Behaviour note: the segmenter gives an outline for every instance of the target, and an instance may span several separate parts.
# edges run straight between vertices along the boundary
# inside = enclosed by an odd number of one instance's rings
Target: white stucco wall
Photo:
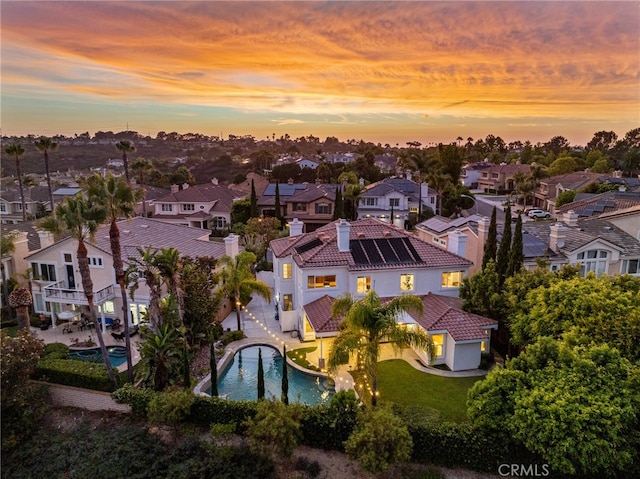
[[[449,348],[452,353],[449,360],[449,355],[446,365],[453,371],[458,371],[462,370],[475,369],[479,367],[481,356],[481,342],[466,343],[460,342],[455,344],[455,347]]]

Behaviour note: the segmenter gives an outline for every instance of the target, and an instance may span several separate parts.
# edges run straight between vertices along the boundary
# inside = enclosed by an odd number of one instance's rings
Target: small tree
[[[254,184],[254,180],[252,178],[251,182],[251,186],[250,209],[250,217],[252,218],[256,218],[259,216],[259,212],[257,202],[257,197]]]
[[[282,394],[281,399],[284,404],[289,404],[288,393],[289,386],[288,381],[287,359],[286,352],[286,345],[284,345],[283,350],[283,355],[282,378]]]
[[[496,271],[498,274],[501,287],[506,279],[509,262],[509,255],[511,247],[512,234],[511,227],[511,209],[508,205],[505,211],[505,220],[503,232],[496,260]]]
[[[189,391],[176,391],[178,392],[157,393],[151,400],[148,407],[148,418],[151,423],[165,425],[171,428],[173,433],[173,440],[176,440],[181,424],[188,417],[192,405],[194,401],[194,395]]]
[[[280,222],[282,224],[283,220],[281,212],[280,198],[279,187],[279,182],[276,182],[275,191],[275,202],[274,206],[275,210],[275,216]]]
[[[257,384],[257,393],[259,401],[264,399],[265,395],[264,373],[262,355],[260,347],[259,349],[258,363]]]
[[[298,404],[289,405],[273,400],[258,401],[256,416],[245,423],[248,427],[247,432],[250,447],[257,452],[268,454],[272,456],[289,457],[301,439],[301,426],[302,410]]]
[[[368,410],[360,414],[356,428],[345,444],[345,449],[349,456],[357,460],[364,469],[373,472],[385,471],[389,465],[399,462],[410,460],[413,442],[406,425],[404,425],[401,419],[393,415],[388,409],[378,408]]]
[[[484,246],[484,252],[482,264],[482,270],[484,271],[489,261],[494,261],[494,263],[496,259],[497,245],[497,228],[496,209],[494,206],[492,212],[488,234],[487,239]]]
[[[338,219],[344,218],[344,204],[342,192],[340,186],[336,187],[334,210],[334,213],[331,219],[334,221]]]
[[[15,309],[18,321],[18,328],[30,332],[29,325],[30,327],[29,316],[29,308],[32,303],[32,296],[28,288],[21,287],[13,290],[9,295],[9,306]]]
[[[210,358],[211,380],[211,396],[215,397],[219,396],[217,384],[218,376],[217,365],[217,361],[215,351],[215,342],[216,341],[212,340],[210,346]]]
[[[522,228],[522,218],[519,214],[516,223],[514,235],[509,256],[509,261],[507,271],[507,277],[511,277],[517,273],[522,269],[524,261]]]

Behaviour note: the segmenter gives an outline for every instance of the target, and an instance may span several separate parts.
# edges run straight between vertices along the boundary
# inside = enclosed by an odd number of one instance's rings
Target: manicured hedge
[[[207,397],[201,396],[195,398],[193,405],[191,407],[190,421],[197,425],[208,428],[212,424],[236,424],[236,432],[242,434],[245,430],[244,422],[249,418],[253,418],[256,414],[257,406],[257,401],[231,401],[215,397]]]
[[[146,417],[148,406],[156,393],[152,389],[146,388],[137,388],[131,384],[125,384],[124,386],[112,393],[112,398],[118,403],[130,405],[133,413],[142,417]]]
[[[45,351],[42,359],[68,359],[69,355],[69,347],[62,343],[50,343],[45,345]]]
[[[58,359],[45,358],[39,362],[38,367],[34,374],[35,379],[42,379],[53,383],[109,392],[113,391],[113,384],[109,378],[104,364],[88,362],[78,360]]]

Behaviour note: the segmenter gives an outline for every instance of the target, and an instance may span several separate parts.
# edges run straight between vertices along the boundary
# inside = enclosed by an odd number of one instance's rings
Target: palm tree
[[[168,386],[170,379],[172,370],[179,367],[180,359],[179,353],[181,340],[177,331],[174,326],[167,322],[158,326],[157,331],[149,333],[140,347],[141,362],[143,366],[146,366],[148,380],[153,380],[154,389],[157,391],[162,391]]]
[[[92,241],[98,228],[105,220],[107,216],[107,210],[103,205],[83,196],[68,197],[64,203],[58,204],[54,215],[45,219],[42,224],[43,228],[56,234],[69,233],[78,243],[76,254],[84,292],[87,301],[90,314],[98,339],[100,347],[109,377],[117,389],[118,383],[116,379],[97,318],[94,300],[93,284],[89,264],[86,243],[87,238]]]
[[[237,329],[241,331],[241,319],[240,314],[241,298],[249,295],[254,292],[263,297],[266,301],[270,302],[271,298],[271,290],[267,284],[254,278],[251,267],[256,261],[256,257],[252,252],[243,251],[233,258],[226,256],[221,257],[218,262],[224,268],[221,272],[221,279],[223,283],[221,287],[221,293],[233,300],[235,304],[237,320]]]
[[[380,352],[380,346],[383,341],[391,343],[396,348],[408,346],[425,350],[430,358],[434,358],[434,347],[431,338],[420,329],[410,329],[397,323],[398,316],[403,312],[423,313],[423,303],[419,297],[412,295],[404,295],[396,297],[388,302],[383,304],[375,291],[371,291],[363,298],[357,301],[348,294],[337,299],[334,303],[332,309],[332,317],[344,317],[340,327],[340,332],[333,342],[328,359],[328,367],[331,372],[335,372],[339,365],[346,363],[352,354],[356,353],[364,365],[364,371],[372,385],[372,407],[377,405],[377,364]]]
[[[3,233],[0,237],[0,274],[2,277],[2,304],[4,305],[8,304],[9,290],[8,291],[9,283],[9,279],[6,275],[6,271],[4,262],[2,258],[15,252],[15,240],[18,235],[18,231],[10,231],[12,232]],[[8,308],[8,314],[12,317],[11,308]]]
[[[169,290],[173,295],[177,302],[179,323],[184,327],[184,292],[182,288],[181,275],[182,266],[180,259],[180,252],[174,248],[162,248],[155,256],[155,263],[161,276],[164,280]]]
[[[43,136],[41,138],[35,141],[35,145],[39,150],[43,152],[44,156],[45,170],[49,195],[50,207],[53,215],[55,210],[52,191],[50,174],[49,159],[49,151],[54,151],[58,147],[58,143],[51,140],[53,139]]]
[[[357,183],[348,185],[344,196],[350,201],[351,207],[351,220],[355,221],[358,217],[358,208],[361,197],[365,190],[365,188]]]
[[[158,327],[162,322],[160,311],[160,306],[162,279],[159,268],[157,267],[156,260],[157,250],[150,247],[144,248],[137,248],[138,256],[129,258],[130,265],[127,270],[126,275],[129,281],[129,292],[132,299],[138,287],[138,278],[144,278],[149,291],[149,301],[148,318],[151,330],[157,333]]]
[[[153,171],[153,165],[147,160],[143,158],[140,158],[132,163],[131,168],[137,175],[138,182],[143,195],[141,195],[143,210],[143,216],[147,218],[146,202],[145,175]]]
[[[16,174],[18,181],[20,195],[21,199],[22,215],[23,222],[27,222],[26,205],[23,188],[23,184],[21,166],[20,160],[25,153],[25,149],[21,144],[17,143],[12,143],[5,148],[6,153],[15,157],[16,165]]]
[[[132,216],[137,199],[141,195],[141,190],[135,190],[121,178],[116,179],[111,173],[105,178],[96,174],[87,181],[89,197],[95,202],[104,206],[107,210],[107,219],[110,223],[109,235],[115,276],[120,288],[121,293],[127,364],[128,380],[133,384],[133,367],[131,353],[131,347],[129,331],[129,316],[124,266],[122,258],[122,252],[119,227],[117,222],[119,218]]]
[[[130,181],[128,160],[128,153],[134,152],[136,149],[134,145],[130,141],[126,140],[122,140],[115,145],[117,149],[122,152],[122,157],[124,166],[125,176],[128,184]]]

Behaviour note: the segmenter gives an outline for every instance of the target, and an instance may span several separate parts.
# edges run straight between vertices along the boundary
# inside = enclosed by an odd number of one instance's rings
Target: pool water
[[[235,400],[257,400],[258,352],[261,348],[262,353],[265,389],[265,398],[270,399],[275,398],[280,400],[282,391],[282,371],[283,359],[278,350],[269,346],[250,346],[236,352],[232,360],[218,378],[218,392],[220,397]],[[287,370],[289,387],[288,392],[289,401],[313,405],[317,404],[328,403],[331,399],[335,392],[332,384],[327,384],[327,378],[304,373],[288,365]],[[210,386],[205,392],[211,394]]]
[[[94,362],[102,362],[102,356],[100,348],[91,348],[93,349],[75,350],[69,351],[69,359],[73,359]],[[107,349],[111,364],[114,368],[119,366],[126,362],[126,348],[121,346],[109,346]]]

